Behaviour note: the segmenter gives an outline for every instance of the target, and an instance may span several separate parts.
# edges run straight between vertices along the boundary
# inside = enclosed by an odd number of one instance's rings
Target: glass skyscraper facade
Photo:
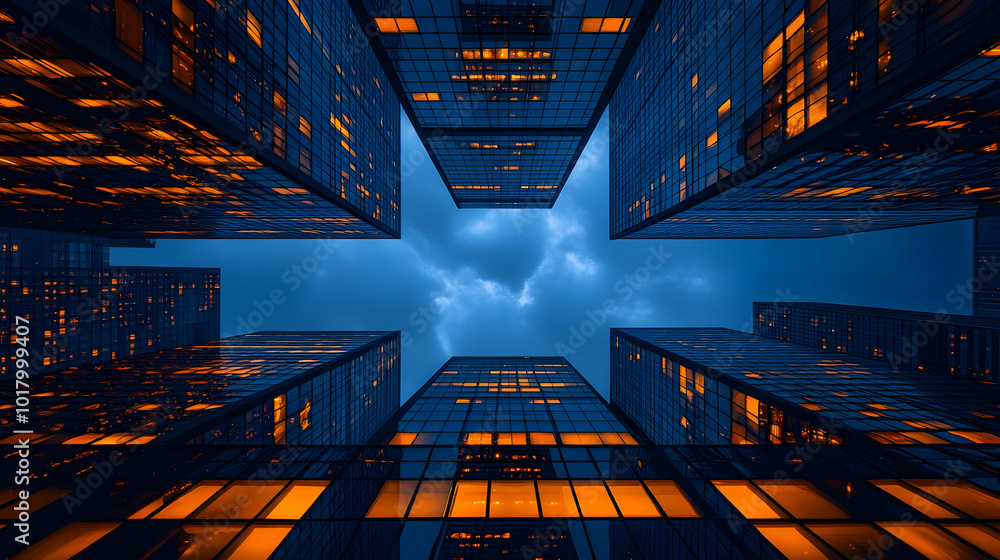
[[[862,444],[965,444],[1000,445],[1000,421],[997,414],[1000,391],[995,384],[919,370],[908,366],[894,367],[887,363],[725,329],[612,329],[611,400],[656,443],[669,444]]]
[[[143,446],[40,442],[31,449],[45,476],[33,489],[33,545],[15,559],[86,557],[108,554],[118,557],[231,559],[235,558],[568,559],[736,558],[741,559],[826,558],[988,558],[1000,555],[1000,488],[996,484],[998,447],[982,445],[831,445],[825,446],[655,445],[612,405],[604,401],[564,358],[547,357],[453,357],[363,445],[268,444],[261,442],[224,446],[170,445],[155,441]],[[0,521],[16,515],[14,494],[0,493]],[[16,528],[7,523],[0,536],[10,536]],[[315,346],[301,338],[303,353]]]
[[[991,171],[998,163],[995,113],[1000,107],[996,93],[1000,72],[1000,36],[995,5],[987,0],[859,3],[807,0],[742,3],[713,0],[695,3],[662,3],[610,104],[611,148],[611,238],[701,238],[820,237],[974,217],[980,204],[993,203],[999,188]]]
[[[373,19],[370,27],[373,44],[391,66],[390,75],[404,108],[459,208],[551,208],[601,116],[658,2],[590,0],[568,3],[546,0],[516,1],[367,3],[362,9]]]
[[[995,382],[1000,381],[1000,324],[994,318],[951,314],[942,311],[937,313],[908,311],[837,304],[800,302],[778,303],[755,302],[753,306],[753,331],[755,335],[850,355],[886,362],[894,366],[905,366],[931,372],[961,375]]]
[[[399,103],[355,16],[346,2],[245,2],[173,0],[73,0],[58,3],[55,15],[42,12],[35,1],[11,0],[0,9],[0,69],[5,85],[0,101],[0,218],[5,224],[127,237],[397,238],[399,234]],[[30,23],[33,17],[45,19],[44,25]]]
[[[8,377],[8,364],[18,345],[13,333],[16,317],[27,319],[35,336],[28,338],[32,370],[37,373],[93,364],[154,351],[210,341],[220,337],[220,269],[167,267],[131,267],[109,266],[109,252],[112,244],[121,244],[121,240],[70,233],[0,227],[0,347],[4,352],[0,357],[0,377]]]
[[[94,445],[168,443],[247,445],[346,445],[366,442],[399,407],[399,333],[390,332],[259,332],[50,374],[33,378],[32,402],[37,419],[32,424],[37,443]],[[0,425],[14,427],[12,418],[3,417]]]

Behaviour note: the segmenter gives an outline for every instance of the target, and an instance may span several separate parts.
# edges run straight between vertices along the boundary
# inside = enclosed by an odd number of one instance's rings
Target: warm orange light
[[[463,480],[457,482],[454,494],[454,498],[451,509],[449,513],[449,517],[485,517],[487,509],[487,499],[488,485],[487,481],[475,481]]]
[[[770,525],[766,524],[754,524],[756,529],[789,560],[811,560],[819,558],[830,558],[831,556],[824,552],[824,548],[800,526],[789,524]]]
[[[68,559],[85,549],[118,527],[121,523],[112,523],[71,523],[59,529],[23,552],[17,555],[18,560]]]
[[[573,480],[572,485],[577,497],[580,509],[584,517],[618,517],[618,513],[611,500],[604,485],[601,481]]]
[[[385,482],[379,494],[364,517],[371,518],[403,518],[418,482],[411,480],[402,481],[390,480]]]
[[[843,519],[850,516],[812,485],[804,481],[757,481],[758,486],[795,518],[818,519]]]
[[[660,507],[668,517],[700,517],[697,511],[684,494],[680,491],[675,482],[667,480],[647,480],[646,485],[650,492],[655,498]]]
[[[158,513],[153,516],[154,519],[182,519],[189,516],[207,501],[219,490],[226,484],[221,481],[203,481],[193,486],[184,493],[172,501]]]
[[[440,95],[435,92],[430,92],[428,93],[412,93],[411,96],[414,101],[440,101]]]
[[[418,29],[417,24],[414,18],[373,18],[380,33],[386,34],[403,33],[417,33]]]
[[[489,514],[490,518],[505,517],[515,518],[526,517],[539,517],[538,504],[536,498],[534,481],[491,481],[490,486],[490,500]]]
[[[922,495],[914,489],[906,485],[899,481],[889,480],[871,480],[872,484],[928,516],[934,519],[941,519],[956,518],[959,516],[937,503]]]
[[[271,556],[294,526],[290,525],[254,524],[238,538],[234,546],[223,558],[227,560],[264,560]]]
[[[608,482],[611,493],[623,517],[661,517],[661,515],[640,482],[636,480],[614,480]]]
[[[266,484],[255,480],[255,482],[235,482],[230,485],[194,517],[201,519],[253,519],[280,492],[285,483],[276,483]]]
[[[554,518],[580,517],[580,513],[575,503],[569,482],[560,480],[538,480],[537,485],[543,517]]]
[[[438,480],[425,480],[421,485],[408,517],[443,517],[452,489],[452,484],[450,481]]]
[[[748,519],[773,519],[786,518],[787,516],[759,491],[751,485],[749,481],[712,481],[712,483],[735,508]]]

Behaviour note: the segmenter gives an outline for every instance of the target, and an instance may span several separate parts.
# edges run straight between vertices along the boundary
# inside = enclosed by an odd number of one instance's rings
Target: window
[[[129,55],[140,61],[143,51],[143,25],[142,12],[129,0],[115,0],[116,34],[121,45]]]
[[[194,64],[193,59],[195,35],[194,30],[194,12],[181,0],[172,0],[173,17],[172,21],[173,43],[172,72],[176,83],[190,90],[194,84]]]
[[[418,30],[415,18],[374,18],[374,21],[380,33],[386,34],[395,33],[417,33]]]

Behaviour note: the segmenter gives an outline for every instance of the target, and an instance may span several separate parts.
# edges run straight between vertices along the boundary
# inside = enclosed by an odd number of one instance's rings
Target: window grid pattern
[[[662,4],[610,105],[612,238],[818,237],[973,217],[978,205],[997,196],[995,181],[983,171],[996,166],[994,122],[988,114],[997,108],[996,84],[1000,76],[1000,59],[991,48],[997,40],[983,20],[993,17],[987,2],[927,3],[912,18],[890,1],[858,5],[774,0],[743,6],[722,1],[686,6]],[[958,117],[959,99],[982,102],[982,109]],[[924,72],[922,86],[912,88],[913,73]],[[857,116],[869,108],[878,118]]]
[[[754,304],[754,334],[821,349],[887,362],[892,365],[916,368],[932,372],[953,374],[994,381],[1000,380],[1000,327],[992,319],[943,313],[917,312],[823,303],[790,302],[786,303],[758,303]]]

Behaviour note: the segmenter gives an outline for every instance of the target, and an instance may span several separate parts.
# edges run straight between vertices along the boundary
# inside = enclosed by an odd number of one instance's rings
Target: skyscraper
[[[590,0],[568,3],[549,1],[462,2],[403,2],[390,9],[378,2],[365,2],[364,16],[372,18],[370,39],[387,66],[389,76],[415,128],[459,208],[551,208],[603,112],[658,2]]]
[[[131,241],[72,233],[0,227],[0,349],[1,376],[9,376],[7,364],[17,347],[13,332],[16,316],[29,320],[31,336],[26,337],[32,372],[42,373],[78,366],[84,366],[158,350],[205,342],[218,338],[220,329],[220,269],[165,267],[114,267],[109,264],[109,247]]]
[[[969,444],[1000,445],[1000,420],[996,415],[1000,392],[996,385],[886,363],[725,329],[612,329],[611,401],[656,444],[853,444]]]
[[[737,3],[723,0],[694,3],[662,3],[611,102],[611,238],[698,238],[821,237],[974,217],[980,204],[993,204],[999,188],[993,173],[1000,153],[995,139],[1000,61],[998,14],[990,2],[881,2],[863,3],[813,1]]]
[[[91,445],[173,443],[244,445],[345,445],[365,443],[399,407],[399,334],[395,332],[259,332],[60,372],[33,378],[33,414],[28,423],[45,444],[87,444]],[[0,424],[10,426],[14,420],[5,417]]]
[[[395,238],[399,236],[399,156],[398,101],[346,1],[258,3],[206,2],[186,0],[77,0],[59,3],[55,13],[40,12],[36,2],[13,0],[0,9],[0,73],[6,85],[0,99],[0,198],[0,218],[5,224],[127,237],[362,237]]]
[[[755,335],[850,355],[886,362],[896,367],[903,366],[938,373],[946,373],[973,377],[985,380],[1000,381],[1000,323],[988,317],[951,314],[942,310],[936,313],[908,311],[824,303],[793,302],[787,303],[770,303],[754,302],[753,307],[753,331]],[[956,292],[954,299],[968,309],[972,302],[961,299]]]
[[[984,558],[997,556],[1000,534],[992,524],[1000,514],[1000,500],[995,483],[997,447],[960,445],[858,446],[653,446],[610,407],[564,359],[547,357],[462,357],[449,360],[365,446],[224,446],[164,445],[85,447],[76,444],[36,445],[32,451],[47,476],[34,487],[33,545],[18,560],[47,554],[216,559],[241,558],[571,559],[654,558],[852,558],[869,554],[889,559],[928,557]],[[0,518],[9,519],[17,503],[6,496],[0,504]],[[87,484],[114,489],[80,497]],[[3,537],[15,534],[15,526],[2,527]]]

